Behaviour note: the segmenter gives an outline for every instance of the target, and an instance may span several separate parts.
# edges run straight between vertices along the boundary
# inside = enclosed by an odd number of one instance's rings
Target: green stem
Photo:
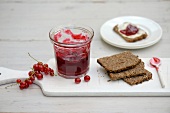
[[[39,62],[39,61],[30,55],[30,53],[28,53],[29,56],[36,61]]]

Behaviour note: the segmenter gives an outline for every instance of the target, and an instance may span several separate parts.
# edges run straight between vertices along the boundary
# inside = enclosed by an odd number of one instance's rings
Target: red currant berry
[[[26,79],[25,82],[28,83],[28,79]]]
[[[34,75],[34,71],[29,71],[28,75],[31,76],[33,76]]]
[[[43,65],[43,63],[41,62],[36,63],[39,65]]]
[[[38,70],[42,72],[44,72],[44,68],[43,65],[38,65]]]
[[[25,87],[25,85],[21,85],[19,86],[22,91]]]
[[[30,78],[27,82],[29,85],[33,84],[33,82]]]
[[[84,81],[87,82],[90,80],[90,76],[88,75],[87,74],[84,78]]]
[[[54,72],[50,72],[50,75],[53,76],[54,76]]]
[[[28,88],[29,86],[28,82],[27,84],[26,82],[25,88]]]
[[[53,76],[54,76],[54,70],[50,68],[50,75]]]
[[[48,72],[47,71],[43,72],[46,74],[44,75],[48,75]]]
[[[47,74],[48,76],[49,70],[48,66],[47,68],[44,68],[44,72],[46,76]]]
[[[52,69],[51,68],[47,69],[49,70],[50,73]]]
[[[81,80],[80,78],[75,78],[75,83],[78,84],[82,81]]]
[[[21,79],[17,79],[16,81],[17,83],[21,83]]]
[[[44,67],[48,68],[48,64],[44,64]]]
[[[35,79],[35,77],[34,76],[30,76],[29,80],[30,79],[32,81],[36,80]]]
[[[50,73],[54,73],[54,70],[50,68]]]
[[[37,71],[35,71],[34,75],[37,76],[37,74],[41,73]]]
[[[43,79],[43,75],[40,73],[36,75],[37,79],[39,80]]]
[[[33,67],[34,71],[38,71],[39,69],[39,65],[38,64],[34,64]]]
[[[24,85],[25,87],[26,83],[27,82],[21,82],[20,85]]]
[[[30,85],[34,82],[30,79],[26,79],[25,82]]]

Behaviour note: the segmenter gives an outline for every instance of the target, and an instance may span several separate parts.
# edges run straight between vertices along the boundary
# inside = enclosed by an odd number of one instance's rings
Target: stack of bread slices
[[[152,79],[152,73],[145,69],[144,62],[135,55],[133,54],[129,51],[127,51],[114,55],[97,59],[97,62],[107,71],[109,76],[111,80],[116,81],[114,80],[119,80],[121,79],[130,85],[136,85],[145,81]]]

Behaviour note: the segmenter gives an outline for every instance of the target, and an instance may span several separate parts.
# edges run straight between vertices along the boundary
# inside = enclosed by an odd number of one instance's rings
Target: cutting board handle
[[[21,80],[27,79],[25,78],[28,78],[28,73],[27,75],[28,71],[24,71],[14,70],[2,67],[0,67],[0,85],[11,83],[16,82],[16,81],[19,77]]]

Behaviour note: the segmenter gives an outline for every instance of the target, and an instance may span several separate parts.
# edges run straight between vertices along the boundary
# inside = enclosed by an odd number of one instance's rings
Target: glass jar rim
[[[52,42],[52,43],[57,45],[70,47],[77,46],[81,46],[86,44],[90,42],[91,42],[91,41],[93,38],[94,34],[94,30],[90,27],[86,25],[79,25],[74,24],[70,25],[60,25],[62,26],[52,28],[49,33],[49,37]],[[51,36],[52,34],[52,33],[56,32],[56,33],[62,30],[63,29],[78,29],[83,30],[87,32],[88,32],[88,35],[90,32],[90,38],[89,36],[88,40],[81,42],[77,43],[73,43],[67,44],[62,42],[58,42],[54,40],[55,39]]]

